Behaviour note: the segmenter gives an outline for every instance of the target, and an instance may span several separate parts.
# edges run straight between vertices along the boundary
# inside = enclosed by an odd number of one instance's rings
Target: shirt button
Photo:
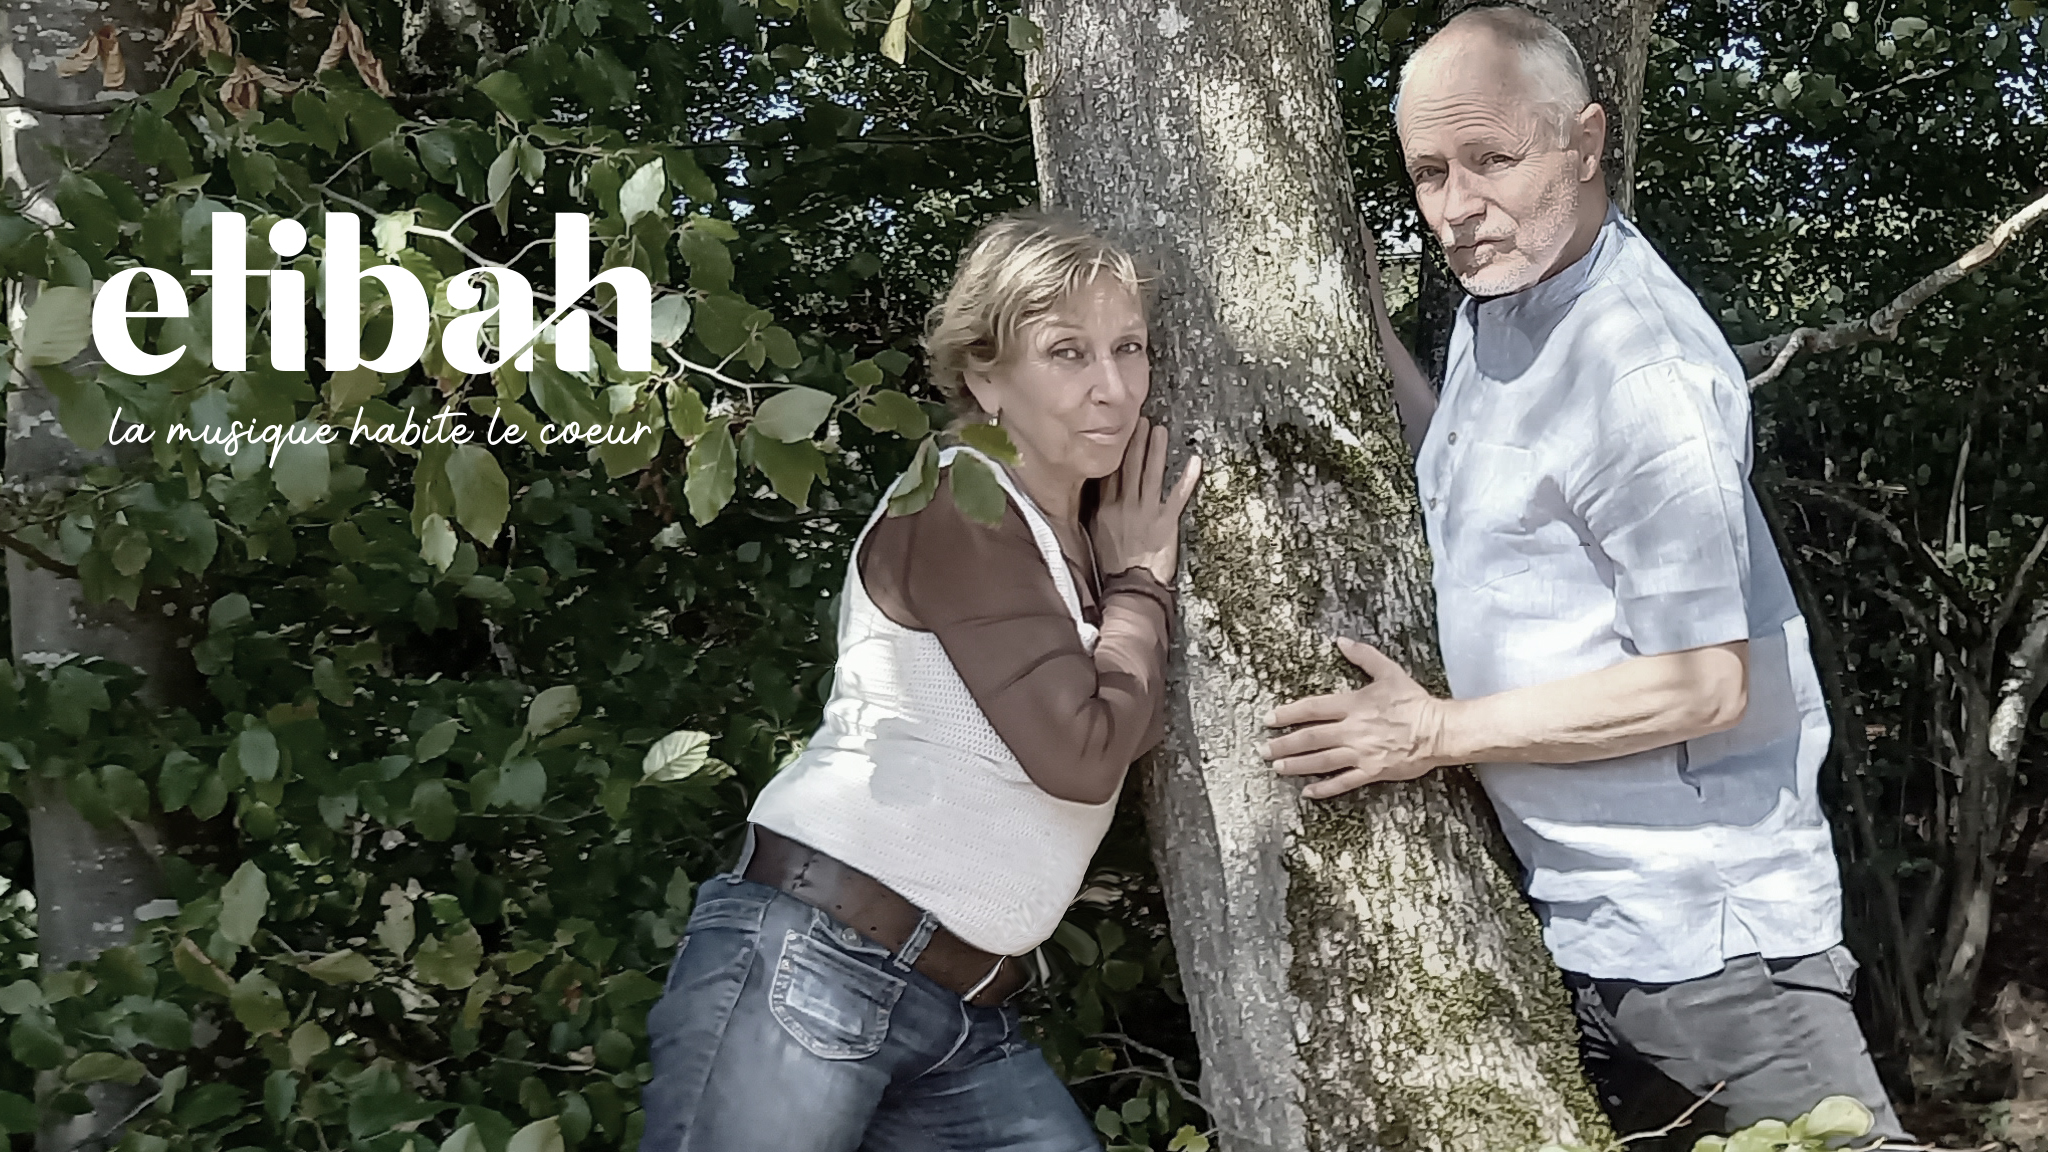
[[[1448,442],[1454,444],[1457,442],[1457,432],[1451,432],[1448,436]]]
[[[1433,510],[1437,507],[1437,498],[1432,496],[1428,498],[1427,503],[1428,507]]]

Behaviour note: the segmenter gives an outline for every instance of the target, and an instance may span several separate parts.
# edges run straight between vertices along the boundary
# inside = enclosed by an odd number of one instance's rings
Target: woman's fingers
[[[1138,420],[1127,442],[1119,472],[1120,488],[1126,498],[1135,498],[1140,492],[1141,474],[1150,435],[1150,424],[1142,415]]]
[[[1169,508],[1176,523],[1189,503],[1198,485],[1201,471],[1201,459],[1199,454],[1191,457],[1184,467],[1182,474],[1169,495]]]
[[[1143,506],[1149,509],[1159,502],[1162,486],[1168,435],[1164,426],[1152,426],[1148,439],[1140,496]]]

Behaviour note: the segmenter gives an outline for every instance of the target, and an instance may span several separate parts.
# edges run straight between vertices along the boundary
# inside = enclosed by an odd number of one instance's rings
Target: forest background
[[[923,380],[915,336],[965,237],[992,213],[1037,200],[1023,66],[1041,31],[1006,4],[872,0],[189,0],[169,6],[34,4],[15,26],[68,29],[61,51],[30,43],[81,96],[20,99],[23,54],[11,57],[0,270],[8,279],[10,389],[47,388],[69,440],[99,450],[114,406],[143,423],[388,419],[458,407],[476,421],[640,421],[663,431],[637,447],[288,451],[275,467],[206,451],[113,453],[55,485],[37,482],[11,436],[0,535],[18,589],[31,555],[165,657],[153,683],[119,662],[21,647],[0,676],[1,1123],[19,1149],[63,1114],[128,1119],[120,1149],[633,1149],[646,1064],[644,1019],[699,883],[733,855],[751,796],[810,732],[829,682],[836,599],[852,534],[945,415]],[[2027,733],[2048,725],[2012,679],[2039,665],[2047,624],[2032,587],[2048,530],[2048,245],[2035,233],[1910,314],[1898,340],[1795,359],[1755,391],[1757,476],[1807,609],[1838,735],[1826,773],[1872,1045],[1922,1136],[2022,1143],[2048,1080],[2016,1077],[2014,1043],[2048,979],[2048,773]],[[2048,66],[2034,0],[1682,0],[1657,11],[1647,62],[1634,215],[1739,344],[1865,316],[2041,196],[2048,178]],[[468,265],[507,262],[544,287],[555,211],[591,212],[602,265],[633,263],[656,283],[656,370],[553,369],[467,377],[432,354],[415,370],[311,375],[267,369],[259,334],[247,372],[215,373],[197,357],[140,380],[80,356],[83,291],[123,264],[204,268],[210,212],[305,221],[345,208],[377,219],[365,258],[398,261],[432,287]],[[1207,1148],[1198,1063],[1134,788],[1026,1006],[1036,1030],[1113,1148]],[[1441,17],[1434,2],[1334,5],[1339,90],[1362,214],[1384,239],[1403,331],[1426,347],[1442,330],[1388,112],[1390,76]],[[90,945],[40,934],[31,821],[58,806],[156,856],[154,901]],[[202,279],[193,318],[151,325],[149,339],[207,347]],[[391,316],[372,309],[363,344],[380,348]]]

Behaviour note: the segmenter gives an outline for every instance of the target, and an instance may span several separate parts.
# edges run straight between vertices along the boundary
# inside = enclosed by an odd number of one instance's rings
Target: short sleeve
[[[1612,567],[1617,629],[1645,656],[1749,639],[1749,525],[1746,501],[1749,422],[1746,392],[1728,381],[1721,370],[1682,361],[1668,361],[1627,373],[1597,397],[1590,415],[1596,434],[1566,482],[1566,499]]]

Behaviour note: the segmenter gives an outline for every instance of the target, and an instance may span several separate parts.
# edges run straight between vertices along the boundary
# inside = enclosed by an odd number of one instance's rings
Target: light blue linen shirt
[[[1741,363],[1698,300],[1630,221],[1611,211],[1592,251],[1565,270],[1518,294],[1463,303],[1456,317],[1442,395],[1417,460],[1446,671],[1454,697],[1476,697],[1610,667],[1630,658],[1748,639],[1749,705],[1734,729],[1628,756],[1570,765],[1490,763],[1475,768],[1524,867],[1548,946],[1561,967],[1592,976],[1664,983],[1714,974],[1733,955],[1798,956],[1821,951],[1840,941],[1840,878],[1816,783],[1831,734],[1802,616],[1748,481],[1752,451],[1749,398]]]

